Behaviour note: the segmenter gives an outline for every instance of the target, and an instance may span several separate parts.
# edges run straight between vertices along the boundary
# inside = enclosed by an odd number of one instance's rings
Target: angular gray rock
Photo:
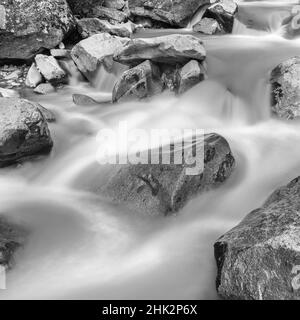
[[[215,19],[209,18],[204,18],[199,21],[201,22],[196,23],[193,27],[193,31],[209,35],[217,34],[222,33],[222,30],[219,24]]]
[[[231,33],[233,28],[235,14],[237,13],[238,9],[238,7],[236,3],[232,0],[213,0],[211,2],[212,4],[213,5],[209,6],[204,15],[204,17],[211,18],[215,19],[226,33]]]
[[[148,215],[166,215],[175,213],[183,207],[192,198],[210,189],[221,185],[229,177],[233,170],[235,162],[228,143],[224,138],[216,134],[209,134],[203,139],[197,140],[201,155],[197,154],[196,157],[200,163],[199,168],[197,167],[193,175],[188,175],[186,169],[191,166],[186,164],[191,160],[195,144],[189,145],[186,150],[185,164],[174,164],[171,157],[171,164],[161,164],[161,160],[158,164],[139,164],[117,165],[107,165],[107,178],[99,188],[98,192],[114,202],[124,205],[133,211]],[[178,154],[182,155],[182,149],[174,151],[174,144],[173,147],[173,155]],[[203,166],[203,157],[204,159],[204,169]]]
[[[65,0],[44,0],[34,1],[30,0],[14,1],[0,0],[0,59],[31,59],[36,53],[45,48],[50,49],[56,47],[75,26],[75,22],[71,11]]]
[[[203,61],[206,56],[206,52],[201,40],[191,35],[184,35],[175,34],[152,38],[138,39],[134,39],[126,44],[124,47],[120,47],[120,49],[114,56],[114,60],[125,65],[136,65],[146,60],[150,60],[154,62],[170,64],[185,63],[193,59],[194,60]]]
[[[0,216],[0,266],[5,267],[3,268],[9,269],[13,267],[14,261],[13,257],[17,249],[21,248],[24,244],[26,240],[27,232],[23,229],[15,224],[12,223],[2,216]]]
[[[124,72],[120,79],[116,83],[113,90],[113,94],[112,98],[113,102],[134,99],[142,99],[163,92],[164,85],[161,79],[161,74],[158,66],[157,66],[148,60],[135,67]]]
[[[215,244],[215,255],[218,267],[217,286],[218,293],[225,299],[268,300],[300,300],[300,196],[300,176],[286,186],[279,189],[273,193],[262,207],[252,212],[237,226],[220,238]]]
[[[41,83],[42,83],[43,79],[43,78],[41,74],[37,68],[35,63],[33,63],[28,71],[25,83],[26,85],[26,86],[34,88]]]
[[[300,56],[296,56],[280,64],[273,70],[271,74],[272,96],[272,111],[277,115],[282,118],[288,119],[292,119],[296,118],[300,116]]]
[[[108,8],[112,8],[116,9],[121,10],[125,7],[126,1],[124,0],[104,0],[103,6],[107,7]]]
[[[134,23],[130,22],[119,24],[111,24],[107,21],[96,18],[85,18],[77,21],[77,25],[78,31],[83,38],[87,38],[93,35],[98,34],[102,32],[121,37],[125,37],[130,38],[132,34],[133,34],[137,27]]]
[[[154,20],[163,22],[174,26],[185,27],[192,16],[196,13],[199,8],[209,2],[209,0],[145,0],[128,0],[129,9],[131,13],[135,16],[148,17]]]
[[[77,66],[80,71],[92,82],[99,68],[102,66],[109,72],[114,72],[116,65],[113,59],[115,52],[119,50],[130,40],[125,38],[114,37],[106,33],[102,33],[90,37],[81,41],[72,49],[71,54],[73,60]]]
[[[70,57],[70,51],[65,49],[51,49],[50,52],[51,56],[55,57],[56,58],[66,58]]]
[[[104,19],[109,21],[110,23],[115,24],[119,24],[127,21],[128,20],[128,16],[127,13],[118,10],[113,8],[99,7],[94,8],[92,17],[94,17]]]
[[[0,168],[26,159],[30,157],[42,154],[46,154],[51,151],[53,144],[45,117],[37,104],[24,99],[10,98],[0,98]]]
[[[58,62],[53,56],[49,56],[40,54],[37,54],[35,58],[36,65],[41,74],[43,75],[46,80],[55,83],[63,82],[66,80],[66,76],[67,76],[65,72],[60,66]]]
[[[207,75],[206,70],[206,69],[202,64],[195,60],[192,60],[189,62],[183,67],[182,68],[179,73],[179,78],[178,93],[181,94],[185,92],[205,79]]]

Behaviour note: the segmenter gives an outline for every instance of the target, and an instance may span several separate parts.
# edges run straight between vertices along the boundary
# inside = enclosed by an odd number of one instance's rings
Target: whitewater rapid
[[[57,121],[49,125],[54,142],[54,149],[50,156],[36,161],[28,162],[16,168],[0,169],[0,212],[29,229],[30,236],[24,248],[17,253],[15,268],[7,275],[7,290],[0,291],[0,299],[136,299],[216,299],[215,281],[216,269],[213,254],[213,244],[217,238],[240,222],[248,212],[260,206],[272,191],[300,174],[300,122],[280,120],[273,117],[270,112],[270,87],[268,83],[270,72],[278,63],[300,53],[300,40],[285,40],[274,28],[273,19],[268,20],[268,28],[261,28],[262,14],[250,32],[242,20],[264,7],[272,7],[273,14],[280,16],[287,3],[274,1],[277,5],[259,2],[243,4],[241,21],[236,21],[234,35],[203,37],[207,52],[208,80],[201,83],[180,97],[165,93],[146,102],[134,102],[115,105],[75,106],[72,101],[72,93],[83,93],[105,102],[110,98],[109,92],[115,80],[101,72],[97,80],[98,88],[76,82],[54,94],[42,97],[29,94],[28,98],[35,100],[56,113]],[[97,174],[99,165],[94,161],[99,147],[95,138],[100,128],[117,127],[119,121],[125,121],[133,128],[153,129],[158,128],[198,128],[223,135],[229,142],[237,163],[237,167],[230,179],[220,188],[195,198],[175,216],[166,218],[135,215],[120,206],[112,205],[97,195],[86,182],[93,180],[100,185],[102,176]]]

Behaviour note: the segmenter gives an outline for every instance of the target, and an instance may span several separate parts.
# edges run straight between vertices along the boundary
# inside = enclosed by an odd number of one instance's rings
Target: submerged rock
[[[92,98],[86,95],[80,94],[73,94],[72,97],[74,104],[82,106],[87,106],[100,104]]]
[[[215,19],[209,18],[204,18],[199,21],[201,22],[196,23],[193,27],[193,31],[205,34],[210,35],[221,33],[222,33],[222,30],[219,24]]]
[[[235,15],[238,10],[238,7],[236,3],[232,0],[211,0],[212,5],[209,6],[206,11],[204,15],[204,17],[211,18],[215,19],[226,33],[231,33],[233,28],[234,20]]]
[[[47,81],[54,82],[54,83],[65,82],[67,76],[63,69],[60,66],[58,62],[53,56],[49,56],[40,54],[38,54],[35,58],[36,65],[41,74],[42,74]]]
[[[147,60],[141,64],[129,70],[125,71],[121,77],[116,83],[113,91],[113,95],[112,99],[114,103],[121,100],[142,99],[154,95],[163,91],[163,81],[162,83],[159,67],[152,63],[151,61]]]
[[[280,64],[273,70],[271,74],[272,96],[272,111],[280,117],[288,119],[292,119],[296,118],[300,116],[300,57],[298,56],[290,59]]]
[[[186,204],[188,200],[203,192],[220,185],[229,177],[234,167],[235,161],[233,157],[228,143],[224,138],[216,134],[209,134],[203,139],[197,139],[198,148],[202,150],[199,154],[195,154],[195,143],[189,144],[186,148],[185,164],[176,164],[171,160],[170,164],[161,164],[161,160],[156,164],[145,164],[107,165],[107,178],[100,187],[98,192],[110,199],[115,203],[124,204],[130,209],[143,214],[152,215],[166,215],[174,213],[181,209]],[[193,167],[193,175],[185,169],[190,167],[188,164],[194,153],[200,167]],[[174,147],[171,146],[171,154],[173,148],[173,155],[177,154],[182,156],[182,147],[174,152]],[[159,152],[154,149],[154,153]],[[203,166],[203,157],[204,159],[204,169]]]
[[[44,0],[34,1],[30,0],[14,1],[0,0],[0,10],[1,14],[0,21],[0,59],[30,59],[43,48],[50,49],[56,47],[73,28],[75,25],[74,19],[69,7],[65,0]]]
[[[160,21],[174,26],[185,27],[190,19],[203,4],[209,3],[209,0],[175,0],[171,1],[169,0],[128,0],[129,9],[132,14],[136,16],[148,17],[154,20]]]
[[[119,67],[114,63],[113,57],[116,51],[120,50],[130,39],[125,38],[121,38],[112,36],[106,33],[104,33],[95,35],[83,40],[76,45],[72,50],[71,55],[73,60],[77,66],[80,71],[92,82],[96,75],[99,68],[103,66],[108,72],[114,73]]]
[[[52,93],[56,91],[54,86],[50,83],[42,83],[38,85],[34,90],[35,93],[44,95]]]
[[[78,30],[82,38],[87,38],[93,35],[98,34],[103,32],[107,33],[121,37],[126,37],[130,38],[136,29],[137,26],[134,23],[130,22],[125,23],[121,24],[111,24],[107,21],[96,18],[87,18],[79,20],[78,19],[77,24]]]
[[[120,47],[119,51],[114,56],[114,60],[126,65],[136,65],[146,60],[150,60],[154,62],[170,64],[186,63],[192,59],[194,60],[203,61],[206,56],[206,52],[201,40],[191,35],[183,35],[175,34],[173,35],[163,36],[154,38],[134,39],[126,44],[124,47]]]
[[[286,186],[279,189],[273,193],[262,207],[250,213],[240,224],[220,238],[215,244],[215,255],[218,267],[217,288],[219,294],[226,299],[271,300],[300,300],[300,217],[299,213],[300,207],[300,179],[299,177]]]
[[[53,144],[45,118],[38,104],[23,99],[11,98],[0,98],[0,167],[2,167],[21,161],[29,157],[48,153],[51,151]]]
[[[25,83],[26,85],[26,86],[34,88],[41,83],[42,83],[43,79],[43,78],[41,74],[37,68],[35,63],[33,63],[28,71]]]
[[[179,74],[179,78],[178,93],[181,94],[192,88],[194,86],[202,81],[206,78],[206,70],[204,66],[196,60],[192,60],[188,63],[180,70]]]
[[[16,225],[11,223],[7,221],[7,219],[0,215],[0,266],[5,267],[3,268],[10,269],[13,265],[13,257],[17,249],[18,249],[24,245],[26,237],[26,233],[25,230]]]

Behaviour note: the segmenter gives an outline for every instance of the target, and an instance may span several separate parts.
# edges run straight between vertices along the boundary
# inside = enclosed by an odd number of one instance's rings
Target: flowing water
[[[268,82],[270,71],[283,60],[300,54],[300,40],[285,40],[280,34],[281,20],[289,13],[293,4],[287,1],[259,2],[241,2],[240,12],[232,35],[203,37],[208,54],[209,80],[201,83],[180,97],[165,93],[148,101],[84,107],[75,106],[72,102],[72,93],[84,93],[104,102],[110,98],[109,92],[115,80],[101,71],[97,78],[98,88],[94,89],[86,84],[78,83],[45,97],[28,96],[55,112],[58,121],[50,125],[55,147],[50,157],[26,163],[16,168],[2,169],[0,177],[0,211],[30,230],[30,236],[24,249],[17,252],[15,268],[7,274],[7,290],[0,291],[0,298],[53,299],[117,299],[121,298],[160,299],[216,299],[215,283],[216,269],[213,254],[213,244],[216,239],[238,223],[252,210],[260,206],[270,193],[279,186],[288,182],[300,174],[300,121],[287,121],[275,119],[270,112],[270,88]],[[126,120],[130,126],[149,130],[153,128],[203,128],[208,132],[216,132],[222,135],[229,141],[237,162],[236,169],[230,178],[222,187],[193,199],[174,217],[165,218],[134,215],[122,207],[112,205],[84,186],[82,180],[100,184],[103,177],[97,174],[96,154],[100,148],[95,138],[98,131],[105,127],[116,127],[121,120]]]

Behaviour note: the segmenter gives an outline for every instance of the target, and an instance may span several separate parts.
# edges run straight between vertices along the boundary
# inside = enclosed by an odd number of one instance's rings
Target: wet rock
[[[56,58],[66,58],[70,57],[70,51],[65,49],[51,49],[50,52],[51,55]]]
[[[218,186],[224,182],[230,175],[234,167],[235,162],[228,144],[224,138],[216,134],[205,135],[204,139],[197,138],[198,148],[203,151],[196,155],[199,161],[199,166],[194,167],[195,171],[192,174],[186,170],[189,167],[188,162],[192,163],[191,158],[194,153],[195,144],[189,144],[186,150],[185,163],[180,165],[176,164],[171,160],[170,164],[161,164],[161,160],[156,164],[139,164],[117,165],[108,165],[107,172],[108,170],[107,179],[100,188],[99,192],[116,203],[124,204],[133,211],[148,215],[166,215],[175,213],[183,207],[192,198],[210,189]],[[173,154],[182,154],[181,148],[175,152],[173,147]],[[203,157],[204,159],[204,169],[203,166]]]
[[[121,24],[116,24],[114,25],[105,20],[101,20],[97,18],[87,18],[79,20],[78,20],[77,24],[78,30],[82,38],[87,38],[93,35],[98,34],[103,32],[107,33],[121,37],[125,37],[130,38],[136,29],[137,26],[134,23],[130,22],[125,23]]]
[[[24,99],[8,98],[0,98],[0,168],[26,159],[37,155],[49,153],[52,148],[53,144],[47,124],[44,116],[37,104]]]
[[[9,269],[13,267],[14,261],[13,257],[16,251],[20,248],[25,244],[27,232],[19,226],[10,222],[2,216],[0,216],[0,266],[4,267],[5,269]]]
[[[179,74],[179,78],[178,93],[181,94],[185,92],[205,79],[207,75],[205,67],[202,64],[195,60],[192,60],[184,66],[180,71]]]
[[[26,77],[29,67],[25,65],[4,65],[0,67],[0,85],[1,87],[10,89],[23,87],[25,85]]]
[[[233,28],[234,21],[234,17],[237,11],[238,11],[238,7],[236,3],[234,1],[230,0],[213,0],[211,2],[212,4],[213,5],[209,6],[204,15],[204,17],[211,18],[215,19],[226,33],[231,33]]]
[[[47,122],[51,123],[56,121],[56,116],[51,110],[47,109],[41,105],[40,104],[36,104],[36,105],[42,113],[44,117]]]
[[[114,60],[125,65],[136,65],[146,60],[150,60],[154,62],[170,64],[185,63],[193,59],[201,62],[205,59],[206,55],[205,49],[201,40],[191,35],[182,35],[177,34],[153,38],[137,39],[133,39],[132,41],[128,42],[126,46],[120,48],[120,49],[114,56]]]
[[[43,78],[41,74],[37,68],[35,63],[33,63],[28,71],[25,83],[27,87],[35,88],[35,87],[41,83],[42,83],[43,79]]]
[[[222,33],[222,30],[219,24],[215,19],[209,18],[203,18],[200,22],[196,23],[193,27],[193,31],[209,35],[217,34]]]
[[[299,213],[300,205],[300,179],[299,177],[286,186],[279,189],[273,193],[262,207],[250,213],[240,224],[220,238],[215,244],[215,255],[218,267],[217,288],[218,292],[223,298],[230,299],[261,300],[300,300],[300,284],[299,280],[300,262],[300,217]]]
[[[135,16],[147,17],[152,19],[166,23],[174,26],[185,27],[190,19],[196,12],[201,6],[210,2],[207,0],[172,0],[174,1],[166,0],[128,0],[129,9],[131,13]]]
[[[110,23],[115,24],[119,24],[127,21],[128,19],[128,15],[124,12],[112,8],[100,7],[95,7],[93,11],[93,17],[104,19],[109,21]]]
[[[53,85],[49,83],[42,83],[38,85],[34,90],[35,93],[43,95],[49,94],[55,92],[55,89]]]
[[[296,118],[300,116],[300,56],[294,57],[280,64],[273,70],[271,74],[272,96],[272,111],[280,117],[288,119],[292,119]]]
[[[154,95],[163,91],[163,81],[162,83],[159,67],[152,63],[152,62],[148,60],[135,67],[124,72],[120,79],[116,83],[113,92],[113,102],[117,102],[123,100],[138,99],[142,99]]]
[[[62,68],[60,66],[55,58],[51,56],[41,55],[43,54],[38,54],[35,58],[36,65],[38,69],[43,76],[46,80],[51,82],[56,83],[64,82],[66,79],[66,74]]]
[[[71,55],[73,60],[77,66],[80,71],[91,81],[93,81],[96,75],[99,68],[103,66],[108,72],[112,73],[117,72],[117,69],[120,69],[120,66],[115,63],[112,56],[130,40],[126,38],[121,38],[112,36],[106,33],[95,35],[83,40],[76,45],[72,50]]]
[[[95,105],[99,103],[90,97],[86,95],[80,94],[73,94],[72,97],[74,104],[82,106],[86,106]]]
[[[0,30],[0,59],[28,59],[33,58],[36,53],[45,48],[50,49],[56,47],[73,28],[75,24],[73,16],[65,0],[44,0],[34,1],[30,0],[14,1],[0,0],[1,13]]]
[[[85,80],[85,79],[81,73],[78,69],[73,60],[72,59],[64,58],[63,58],[58,61],[58,62],[60,66],[65,72],[68,75],[69,81],[81,82]]]

